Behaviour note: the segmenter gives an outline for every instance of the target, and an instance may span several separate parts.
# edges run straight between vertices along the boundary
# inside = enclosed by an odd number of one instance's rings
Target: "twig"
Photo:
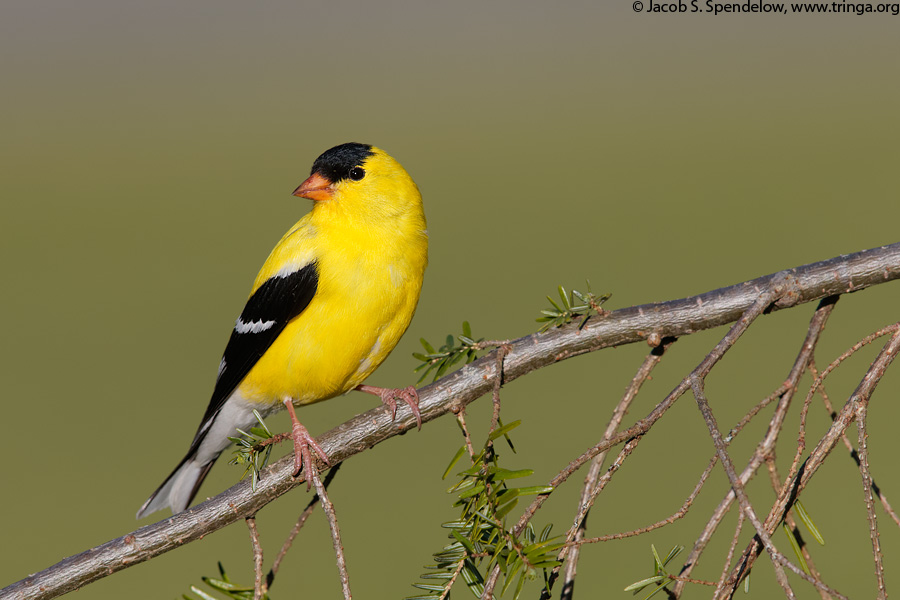
[[[314,468],[310,473],[315,488],[319,497],[330,527],[343,594],[345,600],[351,600],[352,596],[349,585],[349,576],[347,571],[345,558],[336,515],[333,505],[327,495],[325,487],[322,483],[317,471]]]
[[[804,401],[800,414],[800,423],[795,454],[786,481],[792,480],[798,471],[803,453],[806,447],[806,422],[812,399],[826,377],[841,364],[855,353],[878,338],[898,330],[899,324],[895,324],[886,327],[867,336],[855,344],[830,363],[817,379],[812,384]]]
[[[707,374],[695,371],[690,376],[691,387],[701,413],[708,428],[722,467],[725,471],[735,495],[747,517],[751,521],[766,549],[772,555],[776,578],[788,598],[795,598],[786,576],[776,558],[779,554],[763,528],[744,491],[743,484],[738,477],[727,451],[726,445],[705,396],[703,388],[703,379]],[[767,293],[760,296],[752,307],[748,309],[738,322],[734,324],[726,335],[707,356],[714,362],[719,361],[749,326],[779,295],[790,292],[791,281],[786,281],[783,290],[779,290],[777,286]]]
[[[473,464],[475,463],[475,453],[473,444],[467,426],[465,418],[466,411],[464,407],[457,412],[457,421],[463,433],[468,453]]]
[[[873,476],[872,483],[873,493],[878,497],[886,513],[894,522],[900,528],[900,517],[892,507],[887,496],[877,483]],[[823,383],[817,390],[822,399],[824,407],[833,421],[837,415],[833,408]],[[859,458],[856,450],[845,433],[841,435],[841,439],[849,453],[850,457],[854,460],[859,468]],[[819,375],[814,360],[809,365],[810,371],[814,378],[818,379]]]
[[[685,516],[707,480],[718,460],[718,456],[715,452],[694,488],[678,510],[670,516],[645,527],[624,532],[593,537],[567,543],[566,546],[580,546],[584,544],[603,542],[638,536],[673,523]],[[769,396],[748,413],[736,426],[729,431],[729,435],[725,437],[726,444],[730,444],[745,426],[750,422],[750,418],[759,412],[760,407],[771,402],[773,396]],[[674,578],[678,581],[683,580],[687,582],[690,578]],[[737,532],[733,540],[733,544],[737,544]],[[742,523],[744,513],[739,513],[739,517]],[[775,394],[783,394],[785,389],[781,389]],[[733,553],[734,545],[732,551],[729,556]],[[730,559],[725,563],[730,563]]]
[[[690,376],[685,378],[644,418],[628,429],[620,433],[602,441],[571,462],[549,482],[550,486],[555,487],[562,483],[573,473],[591,459],[612,447],[637,436],[644,435],[691,386]],[[751,321],[742,316],[713,351],[705,357],[692,373],[705,376],[724,354],[727,349],[747,327]],[[549,495],[545,494],[536,497],[517,522],[515,529],[517,536],[523,531],[528,522]],[[785,277],[780,279],[766,297],[769,302],[759,309],[760,313],[784,291]],[[763,305],[762,297],[758,297],[755,304]]]
[[[294,540],[319,501],[319,496],[317,492],[308,503],[304,510],[299,517],[275,559],[266,579],[266,590],[270,590],[282,562],[292,545]],[[326,491],[339,470],[342,463],[338,463],[327,472],[323,485]]]
[[[450,593],[451,589],[465,566],[465,560],[460,560],[457,566],[448,581],[443,592],[441,594],[438,600],[448,600]]]
[[[253,550],[255,579],[254,586],[254,600],[261,600],[266,592],[264,585],[263,574],[263,550],[260,542],[259,533],[256,524],[255,516],[245,518],[250,534],[251,542]]]
[[[721,463],[743,512],[756,529],[758,537],[772,558],[776,579],[788,598],[795,598],[783,568],[786,561],[775,547],[754,510],[733,465],[713,414],[704,393],[702,380],[694,375],[692,379],[692,387],[696,401],[709,430]],[[802,572],[798,567],[794,572]]]
[[[678,510],[668,517],[664,519],[647,526],[637,529],[619,533],[587,538],[581,540],[570,542],[566,545],[580,546],[585,544],[602,542],[615,540],[638,536],[670,524],[684,517],[693,503],[718,461],[718,457],[714,456],[709,462],[707,467],[702,474],[697,484]]]
[[[799,384],[800,379],[807,365],[813,356],[814,349],[837,300],[836,296],[821,300],[810,321],[806,335],[786,380],[777,390],[779,402],[763,440],[759,444],[740,475],[741,480],[745,485],[756,472],[766,456],[773,452],[791,400]],[[697,565],[702,554],[735,498],[734,491],[730,489],[717,506],[684,562],[681,575],[688,576]],[[749,415],[726,437],[730,442],[736,430],[740,430],[749,420]],[[679,583],[673,586],[673,594],[678,598],[685,587]]]
[[[736,433],[740,431],[748,424],[764,409],[776,400],[782,399],[786,394],[794,389],[789,382],[785,382],[756,405],[724,436],[726,443],[730,443],[733,439]]]
[[[867,402],[860,403],[857,409],[857,416],[859,467],[862,479],[867,518],[869,525],[869,530],[872,546],[879,600],[887,599],[887,594],[885,585],[883,560],[875,511],[872,489],[872,478],[869,470],[866,421],[867,415]]]
[[[500,389],[503,384],[503,362],[511,348],[508,343],[500,346],[496,353],[496,376],[495,374],[492,390],[492,396],[493,410],[491,423],[489,432],[491,433],[499,426],[500,412]],[[490,440],[488,443],[493,444]]]
[[[828,431],[824,434],[789,484],[784,486],[781,493],[771,508],[765,524],[767,531],[772,532],[783,519],[787,510],[818,470],[846,429],[856,416],[856,411],[860,403],[868,401],[886,371],[900,350],[900,331],[897,331],[885,345],[841,410]],[[729,578],[735,589],[741,577],[749,571],[759,554],[761,547],[755,539],[746,547],[738,564],[733,568]]]
[[[801,553],[811,576],[818,580],[823,580],[816,567],[808,546],[805,542],[801,534],[791,511],[787,511],[784,517],[784,523],[795,539]],[[779,476],[774,453],[766,458],[766,464],[770,477],[770,483],[777,496],[780,493],[782,488],[782,482]],[[817,587],[816,589],[823,600],[832,600],[830,594],[824,590]],[[722,573],[723,578],[727,575],[729,564]]]
[[[644,421],[650,421],[647,429],[689,388],[696,377],[705,377],[715,365],[733,345],[754,320],[777,301],[784,297],[788,297],[795,293],[793,277],[786,275],[782,275],[774,280],[770,289],[759,295],[753,304],[730,329],[723,338],[692,372],[690,376],[684,379],[654,410]],[[526,510],[515,527],[516,534],[520,533],[536,511],[550,495],[543,495],[537,497]],[[573,462],[550,483],[554,488],[573,471]],[[499,565],[495,565],[489,580],[496,580],[499,574]],[[623,461],[627,454],[620,453],[620,457]],[[603,441],[593,448],[603,447]],[[598,491],[592,491],[592,496],[596,497]],[[629,455],[633,447],[627,451]],[[575,467],[580,467],[583,462]]]
[[[716,586],[716,582],[709,581],[689,578],[668,574],[668,578],[673,581],[678,581],[686,583],[690,583],[712,587]]]
[[[500,412],[500,391],[503,381],[503,362],[510,349],[509,344],[503,344],[498,348],[496,360],[497,362],[492,391],[492,396],[493,412],[489,432],[491,433],[499,426]],[[484,600],[491,600],[493,597],[493,592],[499,579],[499,566],[496,573],[492,573],[485,582],[481,597]],[[512,546],[527,565],[528,561],[521,554],[517,545],[513,543]],[[471,443],[468,436],[468,432],[464,429],[466,435],[467,443],[471,448]],[[487,447],[493,449],[493,441],[489,439]],[[486,483],[486,492],[490,494],[491,486]]]
[[[701,412],[709,430],[718,454],[719,458],[742,510],[757,532],[756,540],[763,545],[771,557],[775,571],[776,579],[788,598],[795,598],[795,594],[791,588],[783,568],[787,567],[797,575],[817,587],[843,600],[847,600],[845,596],[816,579],[808,575],[799,567],[790,562],[774,545],[770,537],[770,533],[759,519],[749,500],[743,485],[735,470],[704,392],[702,380],[698,377],[692,377],[692,389]]]
[[[718,596],[724,588],[727,574],[728,574],[734,554],[745,519],[745,513],[742,511],[738,511],[738,519],[732,539],[726,557],[725,563],[719,579],[716,584],[714,596]]]
[[[255,491],[246,480],[202,504],[64,560],[51,567],[0,590],[0,599],[43,600],[55,597],[189,543],[255,513],[265,505],[304,481],[292,478],[291,456],[271,465]],[[628,308],[609,313],[601,319],[593,319],[579,330],[578,323],[512,341],[504,366],[504,381],[509,382],[539,368],[592,351],[646,340],[652,337],[680,337],[735,321],[756,301],[761,290],[770,289],[787,271],[683,299]],[[796,280],[793,293],[778,300],[770,310],[779,310],[832,295],[850,292],[900,278],[900,242],[795,268],[788,272]],[[334,465],[414,427],[416,419],[408,409],[399,409],[396,423],[379,407],[354,418],[318,438]],[[495,362],[495,353],[491,353],[419,391],[422,421],[430,421],[474,401],[490,391]],[[636,433],[650,424],[641,421],[634,429]],[[608,448],[629,438],[625,437],[605,447]]]
[[[574,533],[571,537],[571,542],[576,542],[572,547],[568,545],[561,550],[558,559],[565,559],[565,573],[561,600],[571,600],[580,552],[580,544],[576,544],[584,538],[589,510],[596,496],[591,492],[596,488],[607,453],[605,450],[593,459],[583,486],[577,514],[574,523]],[[671,339],[657,345],[645,359],[630,383],[624,395],[615,408],[601,439],[609,439],[619,427],[636,395],[664,354],[675,340]],[[551,572],[547,587],[551,589],[559,571],[558,567]]]
[[[494,600],[493,592],[499,580],[500,570],[499,566],[495,566],[489,574],[484,584],[484,590],[480,596],[480,600]]]

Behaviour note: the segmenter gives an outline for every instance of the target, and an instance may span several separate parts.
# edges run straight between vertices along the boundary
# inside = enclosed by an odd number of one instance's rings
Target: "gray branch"
[[[643,341],[658,345],[663,338],[678,337],[734,322],[781,278],[791,279],[793,292],[775,302],[766,312],[782,309],[834,295],[848,293],[900,278],[900,243],[894,244],[803,266],[688,298],[622,309],[589,320],[581,330],[574,324],[512,341],[503,363],[503,379],[507,382],[564,359],[605,348]],[[0,590],[0,599],[35,600],[54,598],[123,569],[199,539],[231,523],[255,514],[259,509],[304,481],[292,478],[293,458],[289,455],[265,470],[255,493],[246,479],[224,492],[188,510],[61,561],[55,565]],[[420,390],[420,407],[424,423],[457,410],[491,391],[498,366],[496,351]],[[406,406],[398,410],[396,422],[380,407],[357,416],[318,438],[334,465],[417,425],[414,417]]]

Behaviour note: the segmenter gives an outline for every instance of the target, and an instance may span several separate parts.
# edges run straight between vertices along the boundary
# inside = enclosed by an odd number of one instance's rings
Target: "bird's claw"
[[[330,467],[330,462],[325,452],[303,425],[295,421],[292,425],[291,435],[294,445],[294,466],[293,477],[299,476],[302,471],[305,475],[308,490],[311,488],[313,471],[318,472],[314,458],[312,454],[314,452]]]
[[[294,465],[293,476],[297,477],[302,471],[305,475],[308,492],[312,484],[313,473],[319,473],[312,455],[313,450],[329,467],[331,464],[325,452],[308,431],[297,419],[292,402],[286,400],[284,403],[288,410],[292,422],[291,435],[294,445]]]
[[[360,385],[355,388],[360,391],[376,395],[380,398],[382,402],[391,414],[392,420],[396,419],[397,399],[401,400],[407,404],[416,418],[417,428],[421,431],[422,421],[421,414],[419,408],[419,397],[417,391],[412,385],[405,388],[382,388],[374,386]]]
[[[420,431],[422,423],[421,414],[418,406],[419,398],[416,390],[413,386],[409,386],[401,389],[396,389],[386,388],[381,391],[380,396],[382,401],[391,412],[392,420],[395,420],[397,404],[396,399],[398,398],[407,404],[416,418],[417,427]]]

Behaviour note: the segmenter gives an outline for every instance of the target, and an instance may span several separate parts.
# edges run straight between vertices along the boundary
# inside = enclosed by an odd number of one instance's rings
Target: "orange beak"
[[[332,198],[334,191],[331,181],[318,173],[314,173],[297,188],[294,191],[292,195],[309,199],[316,201],[324,201]]]

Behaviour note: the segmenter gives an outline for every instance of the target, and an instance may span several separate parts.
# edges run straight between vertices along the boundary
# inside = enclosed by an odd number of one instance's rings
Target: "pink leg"
[[[374,386],[364,385],[358,385],[355,389],[359,391],[379,396],[383,404],[391,411],[392,419],[396,417],[396,398],[399,398],[409,406],[416,418],[418,428],[420,431],[422,423],[420,411],[418,406],[419,398],[416,389],[412,386],[400,389],[388,388],[382,388]]]
[[[305,474],[308,491],[313,483],[311,474],[316,467],[310,448],[330,466],[329,460],[324,451],[297,418],[292,401],[289,397],[283,401],[290,415],[292,426],[291,434],[294,444],[294,477],[298,476],[302,470]]]

